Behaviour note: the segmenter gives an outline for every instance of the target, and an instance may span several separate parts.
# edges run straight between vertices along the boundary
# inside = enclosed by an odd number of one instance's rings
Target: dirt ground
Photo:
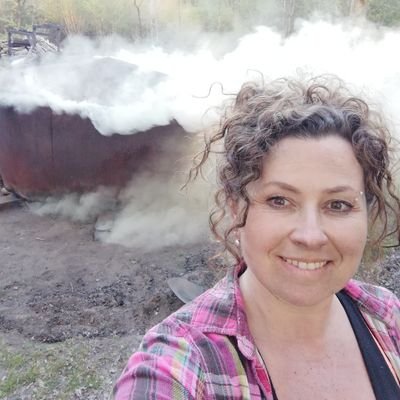
[[[107,376],[109,385],[117,375],[145,331],[182,305],[181,301],[175,296],[167,284],[167,278],[184,276],[190,280],[205,287],[211,286],[216,279],[216,270],[210,270],[207,266],[207,260],[212,255],[210,246],[205,243],[164,249],[145,254],[139,249],[130,249],[121,246],[101,243],[93,239],[93,224],[80,224],[56,218],[36,216],[25,207],[0,211],[0,332],[4,344],[13,351],[28,343],[41,344],[55,344],[73,340],[80,340],[87,343],[95,338],[96,352],[94,359],[101,353],[109,352],[110,342],[126,344],[130,349],[120,355],[121,348],[114,346],[117,353],[111,359],[122,358],[112,373],[107,373],[107,366],[100,365],[101,375]],[[7,379],[7,370],[2,375],[0,366],[0,382]],[[22,398],[9,393],[4,398]],[[94,398],[100,398],[93,389]],[[31,382],[31,388],[35,386],[35,382]],[[83,398],[88,398],[86,391]]]
[[[205,287],[210,287],[221,273],[218,269],[207,267],[207,261],[214,251],[208,243],[171,248],[145,253],[140,250],[102,243],[93,239],[93,224],[79,224],[57,218],[36,216],[24,206],[0,211],[0,399],[108,399],[112,385],[129,356],[137,347],[144,332],[182,305],[167,285],[167,278],[182,276]],[[379,269],[364,275],[364,278],[383,285],[400,294],[400,255],[393,250]]]

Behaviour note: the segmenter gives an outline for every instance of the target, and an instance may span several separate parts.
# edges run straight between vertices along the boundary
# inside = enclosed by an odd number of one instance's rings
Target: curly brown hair
[[[375,232],[372,247],[381,249],[385,238],[394,234],[399,235],[400,200],[396,194],[390,166],[390,146],[392,139],[382,115],[374,110],[363,100],[352,95],[341,79],[328,75],[305,80],[297,79],[278,79],[267,84],[245,83],[232,102],[226,106],[217,131],[206,141],[204,150],[195,158],[195,166],[191,169],[190,179],[197,177],[211,153],[217,153],[217,190],[215,194],[215,206],[210,215],[209,220],[211,231],[224,248],[239,261],[241,258],[239,246],[235,243],[233,232],[245,225],[250,203],[247,186],[261,177],[264,157],[274,145],[285,137],[312,138],[335,134],[343,138],[351,144],[355,155],[364,172],[365,193],[369,212],[370,228],[379,226],[379,232]],[[229,205],[238,204],[241,200],[244,205],[240,210],[238,219],[230,220]],[[213,150],[219,144],[219,151]]]

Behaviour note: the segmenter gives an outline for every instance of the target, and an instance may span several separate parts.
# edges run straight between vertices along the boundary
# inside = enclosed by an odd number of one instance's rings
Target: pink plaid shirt
[[[244,267],[238,267],[229,271],[226,277],[215,286],[167,318],[148,332],[144,337],[139,351],[131,356],[126,367],[114,388],[114,400],[143,400],[152,399],[156,400],[187,399],[205,400],[230,399],[273,399],[270,380],[259,360],[254,343],[247,324],[243,300],[239,287],[238,278]],[[356,302],[368,326],[387,357],[397,378],[400,379],[400,301],[396,296],[386,289],[351,280],[344,289]]]

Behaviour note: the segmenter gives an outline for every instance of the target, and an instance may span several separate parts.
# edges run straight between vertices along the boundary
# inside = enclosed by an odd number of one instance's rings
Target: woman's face
[[[363,172],[354,155],[351,145],[339,136],[330,135],[325,137],[312,139],[286,138],[275,145],[264,159],[262,178],[248,186],[251,202],[245,226],[239,231],[242,254],[248,268],[245,273],[255,291],[266,290],[275,297],[286,302],[302,306],[317,304],[343,288],[356,271],[363,255],[367,234],[367,209],[364,192]]]

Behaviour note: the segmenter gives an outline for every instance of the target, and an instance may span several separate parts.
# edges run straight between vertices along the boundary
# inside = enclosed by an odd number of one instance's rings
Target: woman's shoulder
[[[204,293],[190,303],[185,305],[148,331],[144,336],[137,352],[132,355],[125,370],[115,387],[116,399],[135,398],[147,398],[144,394],[149,387],[153,387],[155,393],[162,393],[164,397],[156,397],[162,399],[196,399],[211,398],[209,393],[218,393],[223,391],[242,393],[243,385],[232,385],[232,377],[241,376],[245,373],[242,363],[237,355],[237,349],[231,338],[231,333],[235,331],[237,312],[235,304],[234,285],[230,285],[230,279],[224,278],[215,286]],[[229,398],[246,398],[236,395]]]
[[[234,355],[237,351],[234,337],[241,343],[245,354],[250,353],[251,345],[241,322],[244,318],[239,318],[244,312],[237,298],[235,278],[229,273],[214,286],[196,298],[191,303],[186,304],[149,330],[144,336],[139,350],[146,353],[154,353],[158,355],[175,357],[177,351],[181,354],[185,353],[198,364],[202,358],[202,364],[209,366],[213,363],[203,361],[208,358],[215,360],[225,354]]]
[[[384,287],[352,279],[348,283],[344,289],[358,304],[360,308],[389,325],[396,326],[400,330],[400,299],[391,291]]]
[[[189,303],[184,305],[150,330],[150,332],[163,332],[176,335],[187,335],[191,332],[214,333],[220,333],[226,335],[234,335],[236,328],[236,320],[240,307],[236,302],[235,285],[229,274],[212,287],[206,291]]]

